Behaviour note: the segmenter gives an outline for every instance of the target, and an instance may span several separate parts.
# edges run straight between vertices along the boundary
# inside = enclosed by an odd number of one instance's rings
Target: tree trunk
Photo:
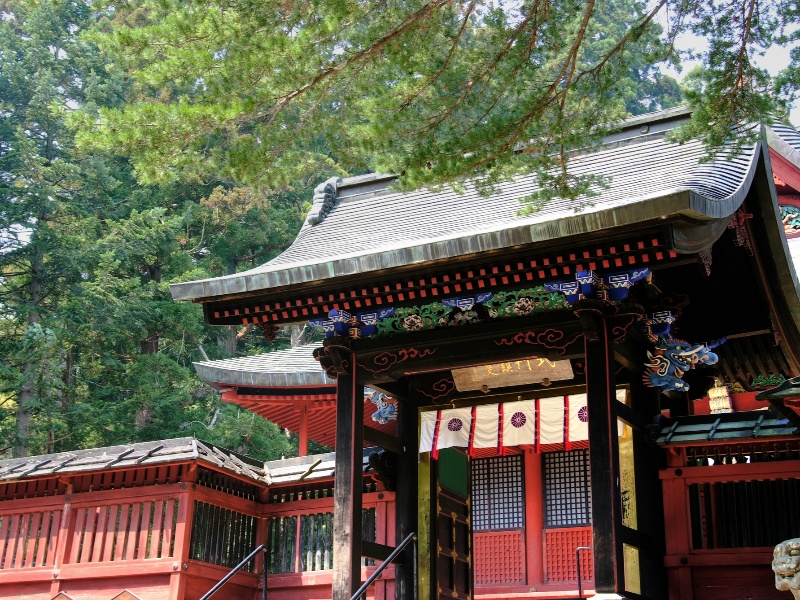
[[[290,332],[291,347],[301,346],[306,344],[306,340],[305,336],[306,328],[305,324],[288,325]]]
[[[13,451],[13,457],[28,457],[28,443],[30,435],[30,426],[31,418],[29,407],[35,399],[36,393],[34,382],[36,366],[32,359],[27,359],[22,368],[22,383],[18,391],[16,441]],[[36,246],[31,259],[30,304],[33,308],[28,315],[28,325],[34,325],[39,323],[40,315],[37,309],[42,297],[42,280],[43,258],[41,253]]]
[[[140,354],[144,355],[148,355],[157,354],[159,347],[159,341],[160,337],[158,333],[152,334],[140,342]]]
[[[223,333],[218,339],[217,344],[226,351],[228,356],[232,357],[236,356],[238,338],[237,333],[237,328],[234,326],[227,326],[223,328]]]
[[[30,432],[30,426],[31,416],[28,411],[28,407],[35,398],[35,393],[33,383],[33,376],[34,366],[32,362],[26,362],[22,370],[22,376],[23,382],[18,391],[18,403],[16,417],[17,421],[16,434],[16,443],[13,449],[13,457],[24,457],[28,456],[28,443]]]

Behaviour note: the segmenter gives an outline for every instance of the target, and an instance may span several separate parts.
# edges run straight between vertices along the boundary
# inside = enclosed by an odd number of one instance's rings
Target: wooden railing
[[[174,483],[147,487],[85,492],[3,501],[0,505],[0,597],[52,598],[64,589],[72,589],[79,580],[82,586],[88,585],[93,598],[113,597],[131,585],[137,577],[151,585],[161,580],[166,591],[183,573],[181,566],[187,559],[188,537],[191,508],[190,492],[188,484]],[[164,598],[177,598],[177,587],[173,590]],[[115,578],[129,578],[115,588]]]
[[[231,585],[255,591],[260,583],[255,573],[263,573],[264,556],[271,556],[267,572],[285,576],[269,583],[288,593],[292,586],[304,585],[305,579],[291,579],[314,574],[314,585],[329,585],[332,569],[333,497],[320,497],[265,504],[192,483],[171,483],[140,488],[94,491],[3,502],[0,506],[0,596],[7,585],[41,585],[41,597],[53,598],[67,581],[86,580],[110,582],[116,577],[146,577],[161,577],[171,591],[164,598],[180,598],[180,578],[190,576],[194,586],[201,580],[209,582],[208,589],[259,544],[266,544],[271,552],[260,554],[232,579]],[[382,544],[394,543],[394,492],[370,492],[363,495],[363,538]],[[393,568],[382,576],[388,586],[393,577]],[[374,561],[365,559],[361,567],[373,567]]]
[[[55,549],[61,517],[61,509],[50,509],[32,512],[22,512],[21,507],[19,512],[10,512],[0,513],[0,569],[16,569],[52,566],[54,559]]]
[[[670,599],[686,599],[708,597],[712,594],[730,594],[735,587],[736,597],[766,597],[774,593],[771,565],[774,545],[783,540],[800,535],[800,516],[792,502],[800,489],[800,459],[769,462],[723,464],[672,467],[660,471],[664,497],[665,521],[671,525],[666,529],[666,550],[664,561],[669,581]]]
[[[319,571],[332,569],[332,562],[333,512],[328,512],[304,515],[300,515],[300,537],[298,545],[298,550],[300,558],[300,571]]]
[[[264,515],[268,517],[267,544],[271,558],[269,568],[270,574],[281,574],[332,570],[333,497],[320,498],[265,505]],[[365,540],[384,544],[394,542],[387,537],[388,515],[393,515],[394,492],[374,492],[363,495],[362,536]],[[370,559],[362,559],[362,566],[372,566],[375,562]]]
[[[177,515],[178,498],[171,497],[138,501],[98,505],[89,498],[72,504],[72,524],[69,530],[71,538],[68,557],[64,564],[80,564],[162,558],[172,558],[174,550],[173,534]]]
[[[230,568],[240,563],[252,548],[256,546],[256,531],[258,520],[256,516],[208,503],[195,500],[190,553],[188,558]],[[253,571],[253,563],[248,563],[243,569],[249,572]]]

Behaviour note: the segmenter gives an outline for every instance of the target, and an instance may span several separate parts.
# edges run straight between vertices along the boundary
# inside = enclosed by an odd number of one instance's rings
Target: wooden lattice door
[[[437,475],[435,501],[435,528],[436,550],[434,563],[436,587],[435,600],[472,600],[474,575],[473,570],[472,541],[472,529],[470,516],[469,471],[468,457],[457,451],[449,449],[441,451],[437,463]]]

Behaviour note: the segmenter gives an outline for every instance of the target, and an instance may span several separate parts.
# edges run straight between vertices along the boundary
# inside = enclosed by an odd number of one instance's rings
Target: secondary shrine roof
[[[328,385],[335,386],[335,380],[328,378],[313,355],[314,349],[320,347],[322,343],[315,343],[278,351],[251,356],[193,363],[201,380],[222,385],[262,388],[301,387]]]
[[[522,176],[500,185],[490,197],[481,196],[472,183],[467,183],[463,194],[449,189],[402,192],[391,189],[392,177],[376,175],[358,177],[337,181],[335,202],[326,217],[307,221],[292,245],[285,252],[262,266],[235,275],[171,285],[172,298],[183,300],[212,301],[240,295],[257,295],[271,289],[379,272],[386,269],[411,266],[646,223],[679,215],[707,221],[728,218],[741,204],[753,178],[761,147],[760,143],[744,148],[740,155],[702,163],[706,151],[698,140],[679,144],[668,141],[664,133],[685,122],[688,114],[685,109],[667,111],[632,120],[599,150],[572,158],[569,171],[575,176],[597,174],[607,177],[610,185],[597,189],[597,196],[585,198],[579,211],[573,202],[557,198],[530,215],[520,215],[520,200],[537,190],[534,176]]]
[[[265,462],[265,468],[268,474],[269,480],[272,485],[295,483],[302,481],[308,482],[313,480],[333,477],[335,469],[335,452],[327,453]],[[363,449],[363,458],[362,463],[363,467],[367,467],[369,463],[369,455],[377,450],[373,447]]]
[[[269,485],[276,485],[310,481],[333,477],[335,465],[335,452],[262,462],[251,458],[190,437],[172,439],[98,448],[4,460],[0,460],[0,482],[4,482],[46,476],[90,473],[144,466],[150,466],[197,460]],[[370,455],[376,448],[363,448],[363,466],[367,467]]]
[[[798,435],[798,427],[785,418],[778,417],[766,410],[718,414],[684,416],[665,420],[654,436],[656,443],[663,445],[676,445],[703,442],[736,441],[751,440]]]
[[[188,437],[97,448],[5,460],[0,461],[0,481],[7,481],[58,474],[86,473],[198,460],[255,480],[264,482],[266,473],[263,463],[217,446]]]

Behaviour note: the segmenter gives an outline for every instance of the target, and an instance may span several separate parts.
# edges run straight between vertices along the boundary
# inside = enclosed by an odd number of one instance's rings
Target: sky
[[[766,68],[773,76],[790,64],[790,48],[774,45],[765,50],[763,56],[756,56],[754,61],[757,66]],[[705,39],[691,34],[684,34],[676,39],[676,49],[695,52],[701,51],[708,46]],[[663,70],[679,81],[696,66],[700,64],[700,61],[684,60],[680,74],[671,67]],[[800,105],[794,103],[790,112],[790,121],[796,126],[800,125]]]

